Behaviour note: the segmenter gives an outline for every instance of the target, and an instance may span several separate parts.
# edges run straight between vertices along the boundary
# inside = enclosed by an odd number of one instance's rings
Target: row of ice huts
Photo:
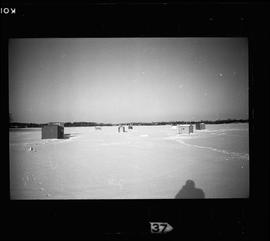
[[[63,139],[64,137],[64,124],[59,122],[52,122],[42,127],[42,139],[52,139],[54,138],[59,139]],[[177,125],[177,130],[178,134],[189,134],[194,132],[194,126],[191,124],[185,124],[181,125]],[[126,128],[124,125],[119,125],[118,128],[118,132],[122,132],[121,131],[125,132],[129,129],[133,129],[133,127],[132,125],[128,125]],[[201,130],[205,129],[205,124],[203,123],[197,123],[196,122],[195,127],[197,130]],[[96,125],[95,129],[97,130],[101,130],[101,127],[97,127]]]
[[[51,122],[42,127],[42,131],[41,138],[44,139],[63,139],[64,137],[64,123],[58,122]],[[128,129],[133,129],[133,126],[130,124],[126,126],[124,125],[119,125],[118,128],[118,132],[127,132]],[[101,130],[102,128],[99,126],[95,126],[96,131],[97,130]]]

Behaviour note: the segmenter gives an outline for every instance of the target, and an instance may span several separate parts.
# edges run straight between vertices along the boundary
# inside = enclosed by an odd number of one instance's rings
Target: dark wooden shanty
[[[50,123],[49,124],[42,127],[42,139],[63,139],[64,137],[64,126],[60,124]]]
[[[197,130],[201,130],[205,129],[205,124],[203,123],[196,123],[196,128]]]

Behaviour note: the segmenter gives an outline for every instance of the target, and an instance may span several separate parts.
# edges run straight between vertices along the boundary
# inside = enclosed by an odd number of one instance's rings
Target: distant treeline
[[[119,123],[125,125],[131,124],[136,126],[137,125],[151,126],[152,125],[171,125],[188,124],[204,123],[207,124],[219,124],[236,123],[245,123],[249,122],[249,120],[239,119],[228,119],[224,120],[216,120],[212,121],[208,120],[194,121],[176,121],[158,122],[141,122],[123,123]]]
[[[41,127],[45,124],[28,123],[12,122],[10,123],[9,124],[9,128],[32,128]]]
[[[238,123],[245,123],[249,122],[248,120],[240,119],[227,119],[225,120],[216,120],[212,121],[208,120],[194,121],[177,121],[157,122],[126,122],[114,124],[108,123],[85,122],[64,122],[64,126],[67,127],[78,127],[89,126],[87,127],[96,126],[111,126],[124,125],[128,125],[130,124],[136,126],[144,126],[163,125],[167,125],[188,124],[194,124],[200,122],[200,123],[211,124],[217,124]],[[47,123],[44,124],[30,123],[10,122],[12,123],[9,123],[9,128],[39,128],[45,125],[47,125]]]
[[[65,122],[64,125],[66,127],[77,127],[82,126],[80,127],[87,126],[112,126],[115,124],[108,123],[104,123],[88,122]]]

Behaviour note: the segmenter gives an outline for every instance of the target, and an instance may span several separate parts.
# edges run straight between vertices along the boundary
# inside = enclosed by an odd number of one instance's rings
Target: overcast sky
[[[76,39],[66,38],[42,39],[12,39],[9,43],[9,106],[13,121],[43,123],[54,121],[88,121],[109,123],[145,121],[208,120],[235,118],[248,119],[248,43],[246,38],[80,38]]]

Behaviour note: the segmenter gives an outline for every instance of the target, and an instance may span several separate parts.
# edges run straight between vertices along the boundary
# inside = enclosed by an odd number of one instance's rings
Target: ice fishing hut
[[[56,122],[52,122],[42,127],[42,139],[60,139],[64,138],[64,124],[62,123]]]
[[[121,128],[123,132],[127,132],[124,125],[119,125],[118,127],[118,131],[120,134],[121,130]]]
[[[184,124],[186,125],[177,125],[178,133],[179,134],[188,134],[193,133],[193,125],[189,124]]]
[[[196,123],[196,125],[195,125],[197,130],[201,130],[205,129],[205,124],[203,123]]]

